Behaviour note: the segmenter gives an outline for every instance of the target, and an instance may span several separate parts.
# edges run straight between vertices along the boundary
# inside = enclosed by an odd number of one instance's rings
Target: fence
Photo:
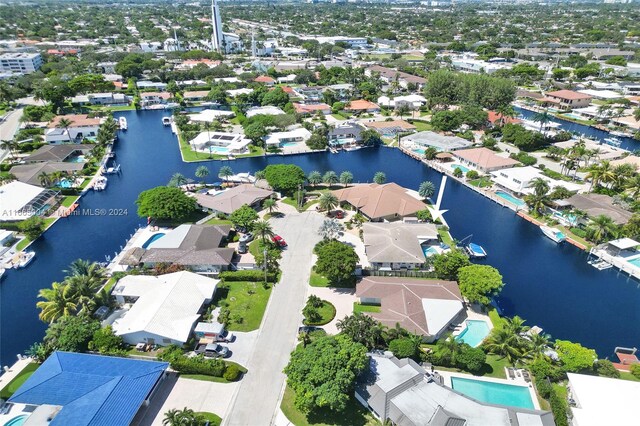
[[[402,270],[378,270],[362,269],[362,276],[381,276],[411,278],[436,278],[435,272],[429,271]]]

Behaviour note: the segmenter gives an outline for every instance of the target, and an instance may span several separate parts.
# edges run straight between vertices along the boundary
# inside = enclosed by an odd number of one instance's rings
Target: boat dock
[[[589,252],[590,264],[599,269],[608,269],[611,267],[615,267],[620,271],[640,281],[640,268],[634,266],[622,258],[614,255],[610,253],[601,246],[597,247],[593,247]],[[609,264],[608,268],[605,264]],[[595,265],[600,264],[600,267]]]

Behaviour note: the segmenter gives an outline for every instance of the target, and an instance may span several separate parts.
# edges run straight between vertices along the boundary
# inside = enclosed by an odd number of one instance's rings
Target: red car
[[[287,243],[286,242],[283,238],[278,235],[274,235],[272,238],[272,242],[279,246],[281,248],[287,247]]]

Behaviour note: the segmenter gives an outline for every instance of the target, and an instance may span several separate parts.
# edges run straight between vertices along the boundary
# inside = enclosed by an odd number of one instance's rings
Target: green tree
[[[45,228],[45,223],[43,219],[39,216],[33,216],[18,223],[18,227],[19,231],[25,235],[29,239],[33,241],[37,239],[44,232]]]
[[[348,171],[344,171],[340,174],[339,178],[339,182],[345,186],[346,187],[353,182],[353,178],[354,178],[352,173]]]
[[[356,311],[354,314],[345,317],[337,322],[337,327],[341,334],[348,336],[352,340],[363,345],[369,350],[379,347],[383,342],[383,326],[377,321],[371,317]]]
[[[592,370],[597,359],[597,355],[595,350],[584,347],[578,343],[574,343],[569,341],[557,340],[555,342],[555,347],[561,362],[563,365],[565,370],[571,372],[579,372],[585,370]]]
[[[405,358],[411,358],[415,360],[419,360],[420,349],[419,348],[420,341],[418,339],[407,337],[403,338],[395,339],[390,341],[388,349],[393,353],[393,355],[400,359]]]
[[[587,229],[587,235],[590,239],[596,243],[600,243],[609,237],[615,236],[618,232],[618,228],[614,221],[606,215],[600,215],[592,219]]]
[[[423,198],[429,198],[435,194],[435,185],[430,181],[425,181],[420,184],[420,185],[418,193]]]
[[[50,325],[45,334],[44,343],[55,350],[71,352],[84,352],[88,349],[88,345],[94,334],[100,327],[100,322],[85,315],[76,316],[70,315],[61,317]]]
[[[323,181],[326,185],[331,186],[339,182],[339,179],[337,175],[334,171],[327,171],[323,176]]]
[[[230,166],[222,166],[219,171],[218,173],[218,177],[219,177],[225,181],[231,176],[233,175],[233,171]]]
[[[259,217],[257,213],[254,209],[249,206],[245,204],[238,209],[231,213],[230,218],[231,221],[236,228],[238,228],[250,230]]]
[[[64,129],[67,134],[68,140],[71,141],[71,136],[69,131],[69,127],[74,123],[72,121],[66,118],[63,117],[59,119],[57,125],[56,123],[56,128]]]
[[[257,220],[252,226],[252,230],[256,235],[260,237],[261,240],[266,241],[275,235],[273,229],[271,225],[268,221],[262,220]]]
[[[291,164],[279,164],[277,165],[270,165],[265,168],[265,177],[270,186],[276,191],[289,195],[293,194],[305,181],[305,175],[303,170],[298,166]]]
[[[367,365],[366,348],[362,345],[354,342],[344,335],[321,337],[305,347],[300,346],[292,353],[290,361],[283,371],[287,374],[287,384],[295,393],[295,406],[304,413],[320,408],[327,408],[333,411],[340,411],[345,409],[347,403],[351,397],[356,377]]]
[[[458,368],[474,373],[480,371],[486,363],[486,353],[480,348],[473,348],[467,344],[462,344],[459,352],[456,356],[456,364]]]
[[[345,283],[350,280],[354,272],[359,259],[353,247],[335,240],[322,245],[317,252],[317,261],[315,267],[315,271],[328,279],[333,284]]]
[[[428,147],[425,149],[424,158],[428,160],[433,160],[438,153],[439,152],[436,148],[432,147]]]
[[[76,311],[77,306],[74,298],[69,286],[63,283],[53,282],[51,288],[40,289],[37,297],[45,299],[36,303],[36,305],[41,311],[39,315],[40,320],[49,323],[53,322],[64,316],[73,315]]]
[[[436,275],[439,279],[454,280],[458,279],[458,272],[461,268],[469,266],[470,264],[469,258],[460,250],[455,249],[450,252],[434,256],[433,264]]]
[[[375,173],[373,178],[373,182],[380,185],[384,184],[386,181],[386,174],[383,172],[380,171]]]
[[[184,185],[188,183],[187,179],[183,174],[179,173],[174,173],[171,177],[167,185],[167,186],[172,187],[179,187]]]
[[[339,200],[332,192],[327,192],[322,194],[319,198],[318,203],[320,210],[330,213],[333,209],[339,205]]]
[[[322,135],[317,133],[313,133],[309,139],[305,142],[308,147],[313,150],[321,150],[326,149],[327,145],[327,139],[326,137]]]
[[[99,329],[94,333],[91,341],[89,342],[88,347],[91,351],[96,351],[102,354],[110,354],[119,353],[124,347],[124,343],[122,337],[115,335],[111,324]]]
[[[456,167],[453,172],[453,176],[457,178],[462,178],[463,176],[463,171],[458,167]]]
[[[526,351],[524,347],[521,343],[518,336],[501,327],[494,327],[489,335],[483,344],[484,348],[490,353],[506,358],[511,365],[514,365],[526,356]]]
[[[195,174],[196,178],[200,178],[203,184],[205,183],[206,177],[210,174],[209,169],[205,166],[200,166],[196,169]]]
[[[262,99],[262,105],[270,105],[282,108],[289,102],[289,95],[280,87],[276,87],[276,88],[267,92]]]
[[[489,305],[492,297],[498,295],[504,285],[502,277],[497,269],[487,265],[470,265],[458,269],[458,281],[461,293],[464,297],[472,303],[480,303],[484,305]]]
[[[259,240],[258,245],[258,249],[255,255],[255,263],[263,268],[265,264],[265,248],[266,250],[266,268],[268,272],[274,273],[278,272],[279,267],[278,263],[282,256],[282,252],[276,245],[263,240]]]
[[[186,407],[181,410],[171,409],[166,412],[162,421],[163,426],[204,426],[207,422],[205,418],[201,414],[197,413],[193,410]]]
[[[140,217],[148,217],[163,220],[168,220],[179,221],[187,218],[197,210],[197,204],[195,199],[186,195],[183,191],[178,188],[160,186],[143,192],[136,199],[137,212]]]
[[[274,212],[278,210],[278,204],[276,200],[272,198],[267,198],[262,204],[263,208],[266,209],[269,214],[273,214]]]
[[[640,364],[632,364],[630,367],[630,372],[635,378],[640,379]]]
[[[308,182],[315,187],[317,185],[321,183],[322,183],[322,176],[320,172],[318,171],[313,171],[311,172],[310,172],[307,178]]]

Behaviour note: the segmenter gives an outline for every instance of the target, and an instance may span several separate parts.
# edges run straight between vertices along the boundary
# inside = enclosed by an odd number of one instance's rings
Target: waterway
[[[352,171],[357,182],[371,181],[376,171],[384,171],[389,180],[415,190],[424,179],[440,184],[440,174],[392,148],[366,149],[338,154],[325,153],[285,157],[275,156],[226,161],[188,164],[181,161],[177,141],[168,128],[161,125],[162,111],[120,112],[128,121],[128,132],[122,134],[116,146],[117,161],[122,167],[122,175],[110,176],[107,191],[96,193],[91,192],[81,199],[81,208],[96,212],[60,220],[32,246],[38,255],[26,269],[8,271],[0,287],[0,365],[12,364],[16,356],[42,337],[47,326],[38,320],[37,291],[64,277],[64,269],[76,258],[104,261],[106,255],[113,255],[144,220],[136,216],[135,200],[141,191],[167,183],[173,173],[180,172],[193,179],[196,167],[205,163],[210,169],[210,180],[215,180],[220,166],[229,164],[235,172],[252,172],[274,163],[295,163],[308,172],[316,170]],[[516,216],[513,212],[450,180],[444,195],[443,207],[449,210],[445,215],[455,238],[461,239],[473,233],[473,240],[488,251],[486,262],[500,269],[506,285],[497,302],[507,315],[518,314],[557,338],[574,340],[596,349],[601,356],[609,355],[615,346],[637,346],[640,342],[640,285],[614,270],[599,271],[586,264],[586,254],[569,245],[558,246],[543,236],[538,228]],[[127,214],[119,214],[118,209],[126,210]]]
[[[608,132],[567,120],[560,119],[552,115],[550,121],[560,124],[560,129],[581,135],[593,140],[602,142],[606,138],[612,137]],[[620,137],[621,143],[621,148],[632,152],[635,151],[640,150],[640,141],[627,137]],[[516,112],[520,114],[524,118],[532,121],[536,113],[519,107],[515,107]]]

